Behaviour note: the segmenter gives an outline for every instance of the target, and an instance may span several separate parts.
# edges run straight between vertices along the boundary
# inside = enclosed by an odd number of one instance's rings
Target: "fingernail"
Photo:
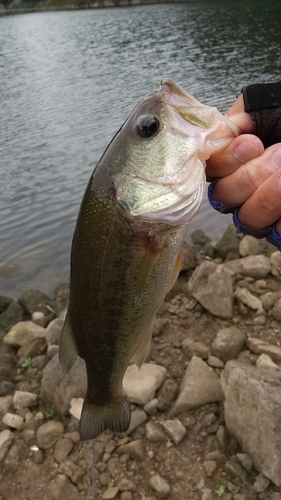
[[[277,168],[281,167],[281,147],[279,147],[273,154],[271,158],[271,163]]]
[[[249,141],[244,141],[238,145],[233,152],[233,155],[239,160],[243,163],[245,163],[250,160],[257,157],[259,155],[260,151],[258,146]]]

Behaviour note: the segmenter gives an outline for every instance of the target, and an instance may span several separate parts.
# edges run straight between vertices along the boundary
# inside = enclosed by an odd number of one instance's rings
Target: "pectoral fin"
[[[62,366],[67,372],[73,366],[78,356],[78,354],[73,335],[70,320],[69,314],[67,313],[65,321],[61,335],[59,346],[59,359]]]
[[[178,277],[181,267],[183,256],[183,247],[180,252],[176,261],[172,275],[171,280],[170,288],[172,288],[174,285]]]
[[[142,365],[144,362],[148,354],[150,347],[151,340],[152,334],[152,330],[149,330],[148,332],[134,354],[132,361],[137,365],[138,369],[141,369]]]
[[[139,274],[137,279],[136,292],[136,305],[138,305],[140,301],[147,281],[151,273],[151,272],[159,258],[164,248],[163,246],[161,247],[158,246],[156,238],[152,237],[147,245],[145,253],[140,267]]]

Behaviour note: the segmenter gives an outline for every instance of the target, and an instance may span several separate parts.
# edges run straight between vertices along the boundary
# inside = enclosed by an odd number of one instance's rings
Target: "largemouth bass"
[[[132,359],[140,368],[148,352],[152,333],[153,319],[166,294],[174,283],[180,270],[181,250],[189,222],[199,208],[205,187],[205,162],[213,152],[225,147],[241,131],[215,108],[202,105],[170,79],[165,79],[158,90],[138,104],[112,140],[99,161],[91,177],[82,202],[72,242],[70,293],[69,307],[60,342],[59,358],[66,371],[73,365],[78,355],[85,360],[88,384],[80,421],[80,434],[82,440],[94,438],[107,428],[115,432],[126,431],[130,423],[130,404],[122,383],[126,368]]]

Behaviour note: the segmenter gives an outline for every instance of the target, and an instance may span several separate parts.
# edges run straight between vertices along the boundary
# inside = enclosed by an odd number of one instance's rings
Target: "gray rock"
[[[224,362],[222,360],[215,356],[210,355],[207,362],[208,362],[208,365],[214,368],[223,368],[224,366]]]
[[[272,308],[274,304],[280,296],[280,292],[273,292],[269,291],[261,295],[260,298],[261,301],[264,309],[267,311],[271,308]]]
[[[182,342],[181,346],[183,351],[187,356],[190,360],[193,356],[197,356],[202,358],[203,359],[208,359],[210,352],[209,348],[204,344],[202,342],[190,341],[190,339],[189,338],[185,338]]]
[[[64,438],[59,440],[56,444],[54,452],[54,456],[57,461],[59,463],[66,459],[71,452],[73,448],[73,443],[70,439]]]
[[[281,361],[281,347],[270,344],[269,343],[258,338],[250,337],[249,337],[246,342],[247,346],[250,350],[256,354],[267,354],[274,361]]]
[[[66,460],[61,463],[59,467],[59,473],[64,474],[73,482],[71,483],[77,484],[80,482],[84,475],[85,474],[82,468],[77,465],[70,460]]]
[[[183,256],[181,266],[181,272],[185,272],[194,269],[196,265],[196,254],[194,248],[189,245],[186,243],[184,243],[183,248]]]
[[[0,463],[5,457],[7,452],[13,441],[14,437],[14,434],[9,430],[7,429],[0,432]]]
[[[239,453],[236,455],[241,464],[245,470],[249,473],[251,472],[252,468],[252,461],[249,455],[245,453]]]
[[[14,429],[19,429],[22,427],[24,419],[19,415],[7,412],[4,416],[3,415],[2,422],[6,425]]]
[[[6,344],[16,348],[27,345],[37,337],[45,337],[45,329],[35,324],[31,321],[24,321],[18,323],[12,327],[2,341]]]
[[[136,408],[131,414],[131,420],[129,428],[124,434],[126,435],[130,435],[133,431],[141,425],[147,420],[147,416],[145,412],[143,410]]]
[[[50,359],[57,354],[58,354],[59,350],[59,346],[57,345],[51,344],[53,345],[49,345],[47,349],[47,357]]]
[[[54,407],[60,416],[64,416],[68,414],[71,399],[85,397],[87,383],[86,378],[86,373],[84,361],[79,357],[73,367],[66,374],[59,362],[58,355],[55,355],[44,368],[43,373],[41,389],[41,398],[45,404]]]
[[[261,354],[257,360],[256,362],[256,366],[262,368],[271,368],[280,369],[277,364],[272,361],[271,357],[266,354]]]
[[[257,493],[261,493],[265,491],[269,485],[270,484],[270,480],[262,474],[260,473],[256,478],[254,483],[253,486],[253,491]]]
[[[26,345],[22,346],[18,351],[18,357],[21,359],[25,359],[29,357],[33,358],[39,355],[43,354],[47,347],[47,345],[46,341],[44,337],[36,337],[36,338]]]
[[[55,304],[53,300],[44,293],[40,291],[36,290],[28,290],[19,297],[18,300],[19,304],[31,315],[35,312],[39,311],[44,313],[45,316],[50,313],[50,309],[54,310]]]
[[[104,500],[112,500],[117,497],[118,491],[118,487],[110,487],[103,493],[102,498]]]
[[[280,298],[276,300],[272,309],[272,315],[279,321],[281,321],[281,298]]]
[[[210,242],[210,239],[202,230],[198,229],[196,230],[194,230],[191,234],[191,239],[194,245],[198,245],[202,247],[203,247],[207,244],[206,243]]]
[[[281,421],[280,417],[281,411],[281,373],[276,370],[264,370],[236,361],[229,361],[226,365],[222,377],[223,388],[225,395],[225,421],[228,429],[240,444],[243,450],[248,453],[257,469],[268,478],[272,480],[277,486],[281,486]]]
[[[230,326],[229,328],[221,329],[218,332],[211,346],[211,353],[225,362],[231,359],[236,358],[242,349],[245,343],[246,339],[246,335],[238,328],[234,326]]]
[[[144,405],[154,397],[156,391],[161,385],[166,377],[167,371],[165,367],[149,363],[144,363],[140,371],[135,364],[129,365],[126,371],[123,382],[124,388],[129,397],[130,401],[139,404]]]
[[[266,253],[268,245],[267,241],[262,239],[263,240],[260,240],[250,235],[245,235],[241,241],[239,245],[239,252],[242,257],[245,257],[250,255],[254,255]]]
[[[199,289],[206,285],[209,276],[216,270],[217,266],[217,264],[212,261],[207,260],[203,262],[194,270],[194,271],[188,282],[187,287],[188,290],[190,294],[196,293]]]
[[[145,460],[146,456],[146,453],[145,444],[143,440],[139,439],[118,447],[117,449],[117,453],[121,455],[124,454],[129,454],[132,458],[136,458],[141,460]]]
[[[169,436],[176,445],[177,445],[181,442],[184,437],[186,433],[186,429],[179,419],[175,419],[171,420],[165,420],[162,425],[164,429]]]
[[[264,255],[258,255],[254,256],[248,256],[240,259],[229,261],[224,263],[224,267],[230,270],[235,274],[239,273],[245,276],[249,276],[257,279],[261,279],[266,277],[270,271],[270,262],[268,258]]]
[[[281,276],[281,255],[279,251],[275,251],[277,252],[272,253],[270,257],[270,259],[271,271],[272,275],[277,277]]]
[[[261,300],[250,292],[248,289],[238,287],[234,294],[235,298],[242,302],[245,305],[249,307],[254,310],[257,310],[257,314],[260,314],[264,312]]]
[[[54,420],[50,421],[40,426],[37,431],[37,436],[36,434],[38,446],[42,449],[47,449],[55,445],[62,437],[64,431],[64,427],[62,423]]]
[[[237,234],[235,229],[234,226],[229,226],[225,232],[220,240],[216,243],[214,247],[219,256],[226,258],[229,253],[235,254],[239,257],[239,249],[240,239]]]
[[[48,486],[48,492],[50,496],[51,500],[60,500],[64,499],[71,500],[79,500],[79,496],[78,492],[75,487],[67,477],[63,474],[59,474],[53,478],[50,482]]]
[[[13,401],[13,400],[12,396],[6,396],[4,397],[0,397],[0,417],[1,417],[10,411],[12,407]]]
[[[187,368],[180,387],[180,393],[169,415],[175,416],[184,411],[198,408],[208,403],[221,401],[223,397],[220,380],[213,370],[200,358],[196,357],[193,357]]]
[[[38,397],[37,394],[25,391],[16,391],[14,395],[13,400],[14,408],[17,409],[36,406],[38,401]]]
[[[15,301],[12,301],[6,309],[1,313],[0,318],[0,340],[1,342],[6,332],[14,325],[19,322],[23,321],[25,317],[25,312],[23,308]]]
[[[145,405],[144,405],[143,409],[147,415],[152,415],[157,413],[158,405],[158,399],[156,398],[154,398],[150,401]]]
[[[149,421],[146,425],[146,436],[149,441],[159,443],[163,443],[167,442],[168,438],[167,434],[165,434],[165,433],[159,424],[153,421]]]
[[[175,399],[177,395],[178,391],[178,385],[175,381],[171,379],[166,379],[168,380],[165,380],[158,393],[158,408],[162,410],[165,410],[170,407],[171,404]]]
[[[200,304],[208,311],[214,315],[223,318],[228,318],[232,317],[233,297],[233,290],[232,279],[229,272],[222,266],[217,266],[214,272],[209,275],[207,280],[193,295]]]
[[[151,487],[155,492],[158,498],[163,499],[167,498],[170,494],[171,489],[169,483],[161,476],[159,474],[155,474],[150,478],[149,483]]]
[[[57,318],[52,321],[51,321],[46,329],[46,336],[45,336],[47,344],[50,345],[54,344],[58,346],[62,330],[64,323],[64,318]]]

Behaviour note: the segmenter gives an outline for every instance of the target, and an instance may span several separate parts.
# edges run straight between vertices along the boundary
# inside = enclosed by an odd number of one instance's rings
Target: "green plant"
[[[216,492],[218,496],[218,497],[222,497],[225,492],[225,488],[224,485],[221,485]]]
[[[55,408],[51,407],[49,407],[45,412],[44,410],[44,414],[45,418],[49,419],[53,419],[56,413],[56,412]]]
[[[30,357],[27,357],[24,361],[21,366],[24,368],[29,369],[31,369],[33,365],[34,361],[34,359]]]

